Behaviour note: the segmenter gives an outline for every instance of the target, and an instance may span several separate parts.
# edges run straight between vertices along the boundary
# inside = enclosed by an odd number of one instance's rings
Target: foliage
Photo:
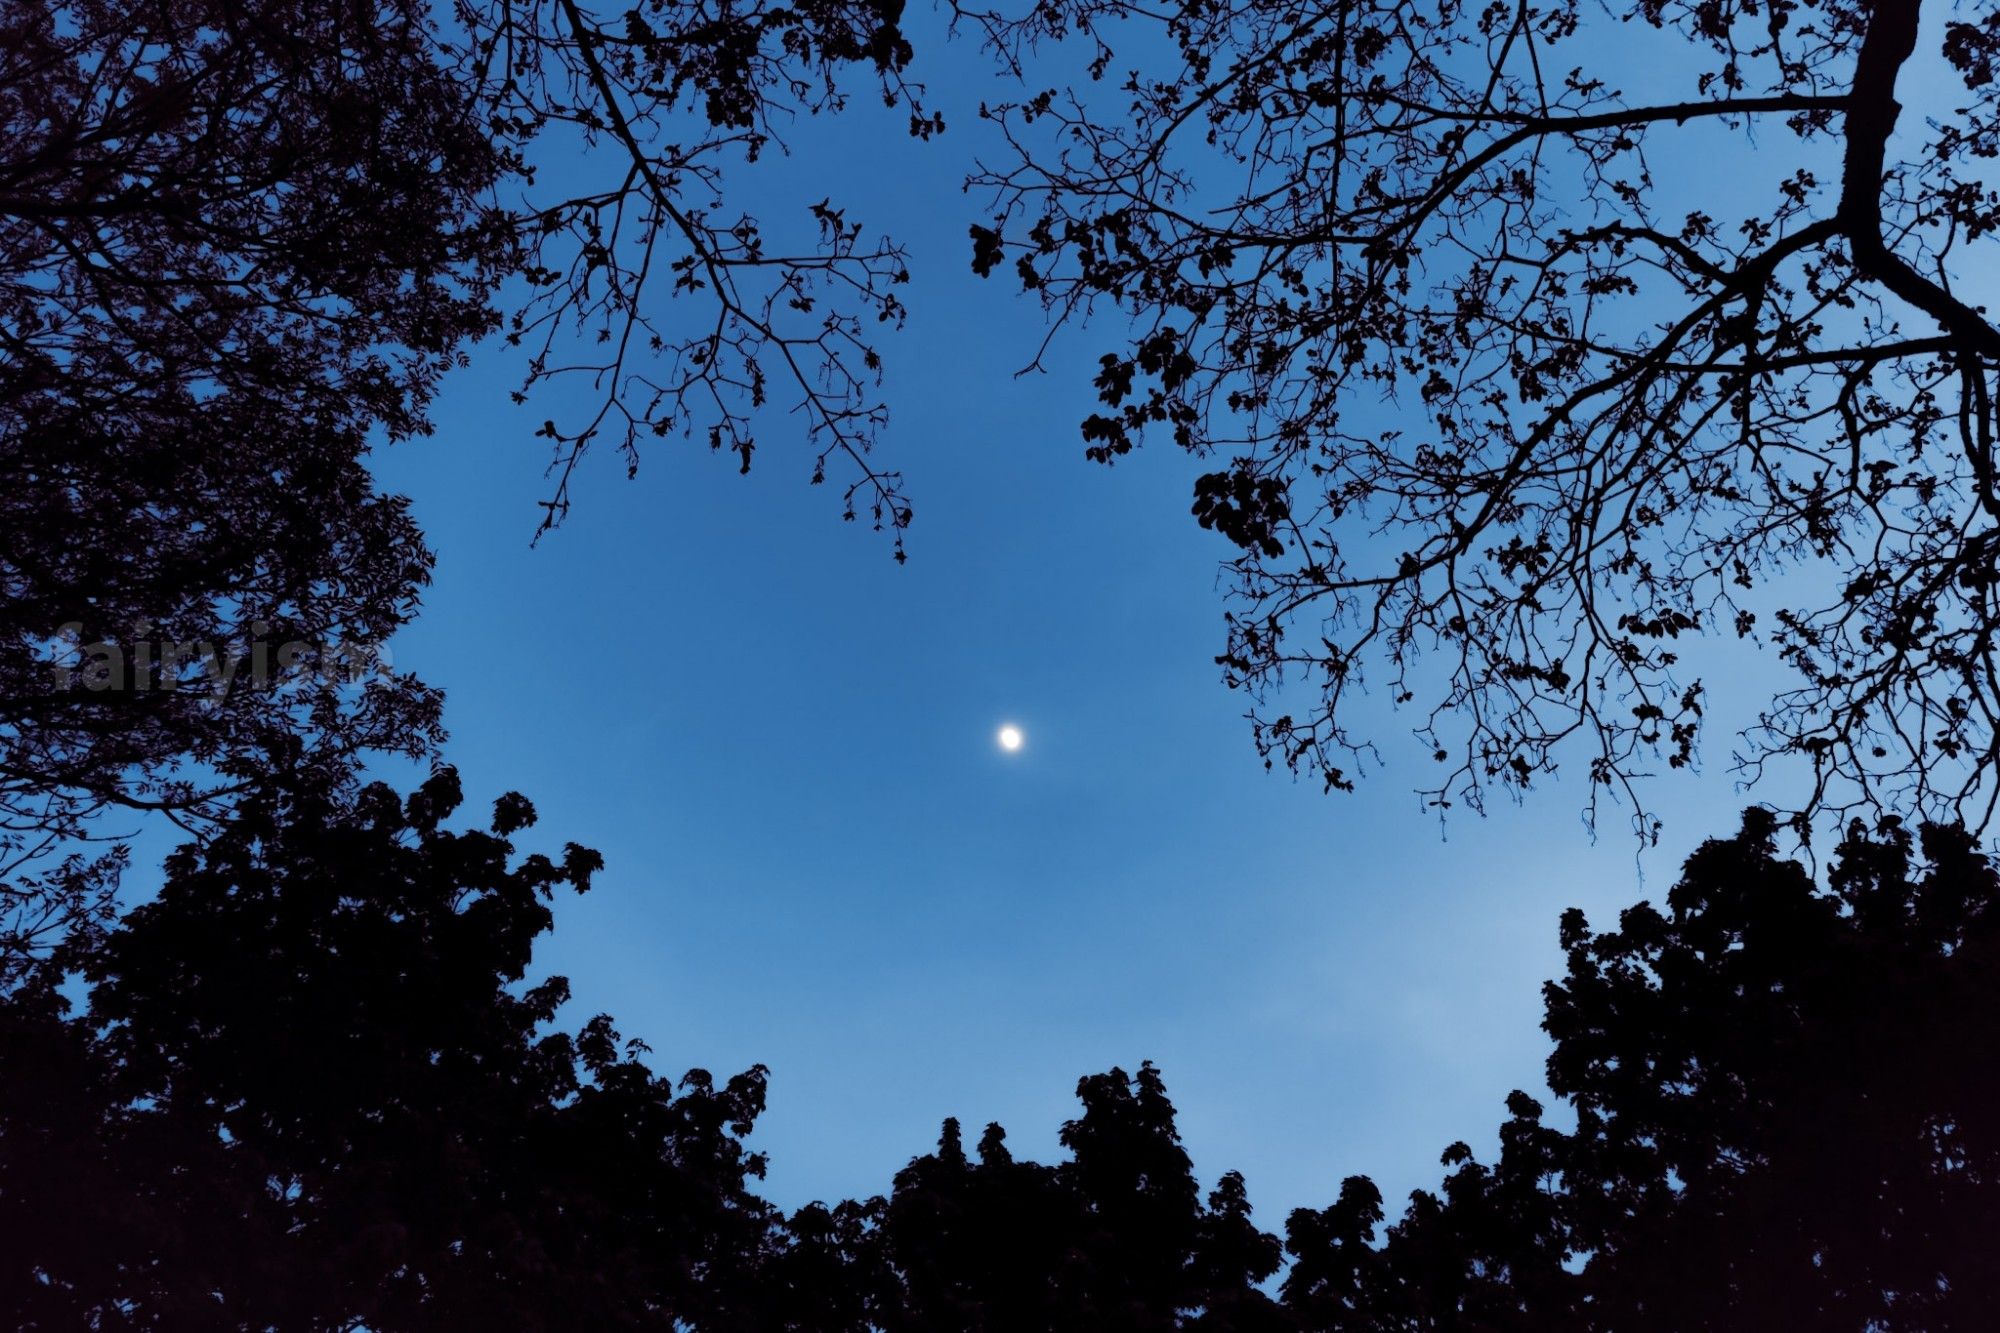
[[[258,795],[213,842],[176,853],[159,899],[136,909],[101,945],[64,956],[6,1002],[0,1057],[0,1228],[11,1238],[0,1297],[15,1327],[265,1328],[670,1327],[675,1317],[726,1328],[736,1285],[761,1242],[771,1214],[746,1188],[762,1164],[740,1144],[764,1103],[761,1068],[720,1083],[698,1069],[676,1085],[653,1074],[602,1015],[570,1034],[550,1027],[569,990],[560,976],[526,984],[532,941],[551,926],[550,900],[561,889],[585,890],[600,858],[584,848],[515,858],[509,838],[533,823],[533,807],[516,795],[496,803],[490,833],[443,830],[460,798],[456,775],[444,769],[403,801],[380,785],[347,795],[308,788]],[[70,1020],[54,972],[77,964],[90,986],[87,1012]]]
[[[1393,1226],[1371,1181],[1349,1178],[1329,1207],[1294,1211],[1280,1240],[1254,1224],[1244,1180],[1229,1172],[1203,1197],[1156,1068],[1084,1077],[1056,1165],[1016,1160],[995,1124],[968,1155],[956,1120],[876,1198],[781,1214],[751,1192],[763,1162],[743,1144],[765,1100],[761,1067],[721,1084],[699,1070],[672,1085],[600,1015],[572,1033],[558,1026],[567,983],[527,977],[557,889],[587,887],[597,856],[573,845],[557,860],[511,850],[534,812],[516,795],[496,804],[491,833],[445,831],[459,792],[447,770],[401,801],[380,785],[353,793],[301,787],[249,801],[214,842],[176,853],[161,897],[46,964],[0,1003],[0,1229],[14,1239],[0,1264],[0,1303],[17,1327],[679,1328],[804,1333],[1111,1330],[1729,1329],[1786,1321],[1825,1329],[1924,1330],[1989,1324],[2000,1299],[1983,1247],[2000,1223],[2000,1082],[1983,1056],[2000,1024],[2000,881],[1960,828],[1903,829],[1851,830],[1825,889],[1776,853],[1768,814],[1698,851],[1662,908],[1640,903],[1605,933],[1565,914],[1566,975],[1548,986],[1549,1084],[1575,1120],[1560,1130],[1529,1095],[1512,1093],[1491,1164],[1455,1143],[1441,1189],[1416,1193]],[[69,1015],[63,969],[81,969],[89,1004]]]
[[[775,394],[797,410],[814,447],[812,482],[822,483],[836,457],[845,465],[844,514],[893,533],[897,560],[912,513],[896,473],[879,470],[868,457],[888,412],[879,398],[878,328],[900,325],[904,311],[896,289],[909,280],[903,249],[867,232],[831,199],[800,206],[817,241],[767,243],[765,223],[728,201],[724,181],[783,145],[788,120],[845,108],[844,71],[859,69],[889,106],[907,105],[909,133],[924,139],[944,129],[941,117],[925,111],[905,73],[915,54],[901,27],[902,0],[814,0],[794,6],[654,0],[606,18],[579,0],[458,0],[458,17],[473,42],[468,69],[499,134],[562,151],[573,142],[583,149],[580,179],[562,171],[520,211],[531,297],[509,318],[507,340],[531,353],[520,401],[554,381],[578,379],[590,386],[587,412],[577,422],[548,418],[538,431],[554,448],[555,492],[545,506],[545,531],[569,512],[571,475],[591,443],[608,437],[636,472],[645,440],[696,433],[747,471],[757,446],[758,412]]]
[[[1745,640],[1783,660],[1794,676],[1742,734],[1738,766],[1753,777],[1774,761],[1804,772],[1798,812],[1892,809],[1982,826],[2000,797],[1993,542],[2000,526],[1991,377],[2000,333],[1965,293],[1993,240],[1997,22],[1990,5],[1959,5],[1925,30],[1943,43],[1912,62],[1923,4],[1864,0],[1460,4],[1455,0],[1196,0],[1162,9],[1115,0],[1054,0],[1021,17],[975,16],[1010,60],[1050,37],[1093,41],[1101,88],[1042,91],[989,111],[1014,152],[974,178],[993,198],[994,222],[972,228],[975,269],[1008,269],[1061,320],[1108,307],[1135,322],[1132,339],[1101,358],[1102,409],[1082,423],[1090,455],[1108,462],[1159,434],[1215,464],[1195,487],[1195,516],[1235,544],[1225,679],[1256,697],[1255,736],[1265,756],[1345,788],[1375,749],[1354,718],[1364,681],[1417,710],[1417,736],[1441,775],[1424,790],[1439,807],[1522,791],[1573,753],[1599,793],[1626,801],[1642,836],[1657,836],[1634,779],[1694,762],[1724,650],[1683,661],[1702,636]],[[1899,119],[1898,79],[1925,93],[1924,120]]]
[[[380,494],[362,461],[369,434],[421,434],[427,400],[464,340],[491,326],[487,294],[515,247],[484,201],[506,165],[438,58],[426,6],[399,0],[347,0],[326,4],[28,0],[0,15],[0,557],[0,848],[32,857],[79,833],[105,807],[201,814],[259,771],[267,748],[297,741],[327,765],[367,748],[423,753],[439,736],[436,693],[392,672],[324,669],[341,650],[369,653],[409,617],[432,560],[401,500]],[[287,673],[244,664],[290,645],[308,650]]]
[[[0,1073],[0,1300],[18,1328],[654,1328],[727,1330],[1305,1330],[1984,1326],[2000,1305],[1981,1242],[2000,1229],[2000,1083],[1982,1057],[2000,1028],[1999,883],[1975,841],[1997,798],[1992,324],[1956,291],[1993,224],[1997,24],[1984,10],[1937,26],[1961,108],[1897,132],[1922,16],[1912,3],[1641,4],[1622,11],[1343,0],[1328,8],[1201,0],[1160,12],[1112,0],[1051,0],[1020,21],[960,10],[1009,61],[1047,37],[1093,42],[1097,77],[1132,52],[1122,111],[1048,93],[990,112],[1019,157],[984,176],[999,217],[973,231],[975,269],[1010,271],[1065,319],[1111,304],[1139,320],[1134,339],[1101,360],[1089,451],[1110,462],[1158,429],[1220,465],[1196,485],[1195,515],[1239,546],[1227,677],[1262,694],[1305,672],[1313,711],[1257,718],[1266,754],[1348,785],[1350,697],[1380,662],[1443,769],[1440,805],[1526,786],[1580,744],[1596,788],[1630,797],[1646,763],[1693,764],[1708,696],[1678,654],[1717,628],[1777,651],[1800,675],[1751,734],[1745,764],[1803,759],[1814,777],[1798,815],[1902,803],[1939,823],[1851,822],[1825,890],[1775,851],[1772,815],[1700,850],[1661,909],[1641,903],[1603,934],[1565,916],[1566,975],[1547,989],[1548,1082],[1574,1127],[1516,1091],[1490,1164],[1459,1143],[1394,1224],[1366,1178],[1266,1234],[1233,1172],[1203,1194],[1154,1066],[1084,1077],[1056,1165],[1015,1160],[996,1124],[968,1156],[956,1121],[878,1197],[781,1213],[753,1191],[767,1072],[664,1079],[604,1015],[566,1028],[567,982],[530,975],[559,890],[588,888],[595,852],[515,853],[533,807],[504,796],[484,832],[448,830],[461,791],[445,768],[407,797],[351,777],[363,752],[435,753],[439,698],[410,677],[264,667],[259,650],[377,645],[413,613],[431,561],[405,506],[369,476],[369,443],[424,434],[438,378],[493,329],[528,351],[523,399],[574,376],[594,390],[581,420],[550,420],[556,523],[587,448],[691,431],[750,465],[757,411],[776,394],[804,411],[820,481],[844,458],[847,512],[901,536],[911,509],[869,452],[883,421],[873,329],[899,322],[905,257],[826,200],[805,210],[819,241],[794,252],[724,202],[726,179],[777,145],[785,116],[840,110],[856,74],[931,135],[897,1],[647,5],[609,20],[575,0],[460,0],[450,27],[409,1],[28,0],[0,14]],[[1744,222],[1648,148],[1667,136],[1731,150],[1755,128],[1792,150]],[[161,811],[190,828],[156,899],[115,914],[126,854],[77,845],[113,811]],[[1629,102],[1596,76],[1596,24],[1660,29],[1686,97]],[[530,155],[576,148],[582,175],[532,171]]]
[[[1349,1180],[1333,1209],[1293,1214],[1285,1295],[1311,1328],[1685,1329],[1759,1327],[1781,1321],[1828,1329],[1938,1329],[1989,1323],[2000,1295],[1976,1247],[2000,1218],[2000,1080],[1979,1055],[2000,1017],[2000,881],[1961,828],[1926,828],[1919,868],[1909,830],[1890,820],[1874,838],[1852,827],[1825,891],[1772,848],[1773,819],[1753,810],[1737,838],[1709,842],[1691,858],[1664,911],[1643,903],[1623,913],[1617,930],[1594,934],[1574,909],[1561,922],[1567,974],[1547,987],[1548,1083],[1577,1118],[1571,1133],[1545,1126],[1542,1106],[1519,1091],[1510,1096],[1496,1164],[1480,1165],[1462,1143],[1447,1150],[1442,1194],[1420,1193],[1376,1247],[1381,1198],[1365,1180]]]
[[[338,0],[331,4],[29,0],[0,20],[0,672],[0,968],[11,970],[77,919],[76,871],[50,871],[81,837],[124,834],[99,814],[162,811],[191,829],[217,817],[291,748],[330,774],[369,750],[433,756],[442,734],[438,693],[379,661],[379,648],[414,612],[432,560],[402,498],[381,493],[365,464],[370,443],[425,434],[439,377],[489,330],[532,348],[527,387],[582,374],[603,393],[587,425],[543,429],[558,450],[549,524],[568,508],[568,477],[590,441],[616,429],[634,467],[640,436],[698,427],[749,466],[753,410],[774,394],[797,393],[817,442],[816,481],[836,454],[859,467],[846,496],[899,536],[912,517],[894,478],[864,461],[881,420],[873,328],[899,321],[903,257],[825,200],[808,210],[822,242],[804,254],[766,248],[755,220],[723,209],[725,165],[755,162],[788,114],[838,110],[840,70],[862,67],[899,99],[911,54],[894,1],[774,8],[656,4],[607,21],[576,0],[487,0],[461,5],[450,25],[416,0]],[[582,140],[584,170],[542,191],[527,155],[571,156]],[[912,132],[942,128],[912,103]]]
[[[1232,1172],[1224,1176],[1203,1207],[1188,1155],[1182,1150],[1161,1076],[1149,1063],[1132,1076],[1119,1069],[1080,1080],[1077,1091],[1084,1113],[1064,1126],[1060,1138],[1071,1159],[1053,1168],[1012,1158],[999,1125],[989,1125],[978,1145],[976,1163],[966,1158],[957,1121],[947,1121],[938,1149],[899,1173],[884,1213],[882,1244],[898,1280],[887,1330],[1137,1329],[1283,1329],[1275,1304],[1254,1286],[1278,1269],[1278,1243],[1251,1225],[1243,1180]],[[1206,1312],[1194,1325],[1181,1318],[1189,1309]]]

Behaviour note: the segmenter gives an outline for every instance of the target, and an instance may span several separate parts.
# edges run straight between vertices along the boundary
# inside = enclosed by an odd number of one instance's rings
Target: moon
[[[1010,753],[1020,751],[1026,738],[1020,728],[1012,724],[1005,724],[997,732],[997,740],[1002,750]]]

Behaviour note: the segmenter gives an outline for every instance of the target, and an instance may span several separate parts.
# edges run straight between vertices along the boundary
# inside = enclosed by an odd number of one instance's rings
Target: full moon
[[[1009,724],[1001,727],[997,734],[997,739],[1001,748],[1008,752],[1014,752],[1020,750],[1024,743],[1024,736],[1021,730],[1015,725]]]

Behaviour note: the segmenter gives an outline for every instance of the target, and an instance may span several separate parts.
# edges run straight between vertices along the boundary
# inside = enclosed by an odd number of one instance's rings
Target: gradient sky
[[[1559,781],[1483,819],[1458,811],[1445,829],[1410,793],[1429,765],[1385,700],[1373,728],[1388,764],[1347,797],[1265,772],[1218,670],[1222,541],[1188,517],[1194,461],[1157,447],[1109,469],[1085,462],[1076,426],[1113,327],[1060,341],[1048,375],[1013,378],[1044,332],[1041,313],[1004,284],[971,276],[965,227],[983,214],[958,188],[966,158],[988,145],[968,108],[988,91],[971,62],[928,63],[953,129],[932,146],[909,143],[879,111],[801,126],[792,156],[735,183],[735,201],[777,226],[826,194],[913,248],[910,325],[885,345],[895,418],[881,457],[905,473],[917,515],[902,568],[885,538],[839,520],[837,490],[806,485],[810,461],[793,420],[772,412],[750,477],[696,443],[659,441],[632,482],[608,451],[581,470],[570,522],[531,550],[546,453],[530,433],[548,410],[509,404],[519,367],[486,346],[440,402],[438,435],[380,457],[384,484],[409,494],[440,560],[421,620],[394,643],[394,662],[447,689],[451,759],[476,802],[518,788],[542,811],[535,838],[599,847],[609,864],[589,898],[563,903],[539,962],[573,979],[576,1020],[603,1009],[652,1046],[658,1069],[772,1067],[772,1103],[752,1142],[773,1157],[766,1192],[784,1206],[880,1191],[948,1116],[1005,1123],[1017,1152],[1051,1160],[1080,1075],[1150,1059],[1162,1066],[1201,1179],[1242,1169],[1264,1226],[1331,1200],[1343,1175],[1371,1173],[1393,1200],[1438,1178],[1437,1154],[1458,1138],[1488,1153],[1508,1090],[1541,1088],[1540,984],[1558,968],[1557,914],[1576,904],[1601,926],[1639,896],[1663,894],[1693,842],[1735,827],[1726,733],[1711,733],[1706,774],[1653,785],[1667,840],[1641,861],[1615,814],[1594,845],[1578,820],[1583,784]],[[1022,753],[1002,755],[993,734],[1007,720],[1026,730]]]

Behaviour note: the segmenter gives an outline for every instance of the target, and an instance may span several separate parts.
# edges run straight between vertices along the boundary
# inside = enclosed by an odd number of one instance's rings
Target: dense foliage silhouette
[[[1512,1093],[1491,1163],[1453,1144],[1440,1189],[1416,1193],[1393,1225],[1372,1182],[1351,1177],[1327,1207],[1293,1212],[1280,1238],[1257,1227],[1241,1176],[1200,1189],[1160,1073],[1151,1064],[1084,1077],[1056,1165],[1016,1160],[996,1124],[968,1151],[956,1120],[877,1197],[783,1214],[753,1192],[764,1163],[744,1142],[765,1102],[766,1071],[665,1080],[604,1016],[568,1027],[563,979],[531,977],[531,949],[561,892],[588,888],[594,852],[515,853],[534,811],[517,795],[496,803],[489,832],[447,830],[459,784],[447,769],[410,794],[292,784],[243,804],[218,838],[175,854],[161,895],[100,936],[77,935],[0,1004],[0,1308],[17,1328],[686,1328],[724,1330],[1148,1330],[1974,1328],[2000,1317],[2000,1286],[1985,1251],[2000,1225],[2000,1079],[1985,1056],[2000,1025],[2000,878],[1959,828],[1849,830],[1824,888],[1774,849],[1775,820],[1761,810],[1693,856],[1663,906],[1636,905],[1608,932],[1565,914],[1566,973],[1547,987],[1548,1082],[1574,1127],[1552,1126],[1534,1098]]]
[[[1772,817],[1753,810],[1736,838],[1708,842],[1690,859],[1664,910],[1643,903],[1623,913],[1617,929],[1595,934],[1575,910],[1561,921],[1568,971],[1547,986],[1548,1084],[1576,1119],[1568,1133],[1545,1125],[1540,1104],[1516,1091],[1491,1167],[1454,1144],[1442,1193],[1416,1196],[1379,1251],[1365,1244],[1382,1213],[1372,1186],[1349,1180],[1335,1208],[1290,1219],[1287,1300],[1313,1315],[1308,1327],[1941,1329],[1982,1326],[2000,1313],[2000,1290],[1978,1252],[2000,1218],[2000,1076],[1979,1056],[2000,1018],[2000,881],[1960,828],[1925,829],[1919,865],[1911,831],[1892,820],[1873,837],[1851,827],[1822,891],[1801,866],[1774,854]]]
[[[402,499],[379,491],[364,462],[370,443],[425,434],[435,385],[473,340],[498,329],[527,355],[521,401],[549,379],[583,376],[603,391],[587,422],[543,425],[554,454],[550,523],[568,507],[568,474],[593,440],[615,435],[636,467],[639,438],[695,430],[750,465],[756,405],[791,392],[809,420],[819,481],[835,456],[851,461],[845,508],[899,534],[911,516],[894,479],[864,459],[882,419],[871,329],[900,319],[901,254],[826,201],[798,210],[810,234],[766,246],[754,217],[722,209],[725,176],[759,156],[777,118],[841,106],[840,71],[862,69],[891,100],[910,100],[897,3],[760,6],[660,3],[602,18],[574,0],[487,0],[446,8],[409,1],[23,0],[0,15],[0,674],[0,986],[32,953],[108,909],[122,859],[70,854],[103,810],[165,811],[191,827],[219,816],[295,740],[330,773],[367,750],[436,756],[440,702],[434,689],[376,665],[373,651],[413,614],[432,561]],[[533,147],[588,166],[543,188],[526,153]],[[639,302],[650,282],[675,318]],[[912,102],[911,132],[940,128]]]
[[[163,890],[99,943],[67,952],[89,986],[88,1012],[73,1020],[48,974],[7,1001],[0,1143],[0,1233],[8,1236],[4,1303],[15,1327],[313,1328],[672,1327],[675,1317],[722,1329],[774,1214],[745,1187],[762,1164],[740,1144],[765,1098],[761,1068],[721,1082],[695,1070],[678,1085],[655,1076],[601,1016],[568,1033],[550,1022],[569,993],[562,977],[522,980],[557,892],[586,890],[598,856],[571,845],[558,858],[513,855],[509,838],[533,822],[533,809],[517,795],[496,803],[490,833],[440,828],[460,801],[456,776],[446,769],[403,800],[379,785],[344,795],[308,787],[258,795],[209,846],[186,848],[170,861]]]
[[[370,432],[394,438],[425,430],[424,405],[465,339],[493,325],[486,297],[518,247],[485,201],[504,166],[504,153],[469,115],[461,81],[438,62],[425,5],[389,0],[321,4],[23,0],[0,13],[0,616],[0,969],[42,928],[97,905],[116,863],[80,861],[54,874],[23,869],[107,806],[201,814],[262,769],[266,746],[299,739],[332,764],[362,749],[424,751],[439,735],[436,693],[392,672],[292,671],[283,690],[216,667],[221,658],[296,643],[321,651],[382,642],[412,611],[431,559],[401,500],[379,494],[361,459]]]
[[[1153,1065],[1085,1076],[1055,1164],[1016,1160],[996,1124],[969,1150],[955,1120],[877,1196],[783,1213],[755,1192],[767,1071],[668,1078],[603,1015],[575,1023],[566,982],[531,970],[559,894],[588,889],[597,854],[516,852],[533,807],[505,796],[482,831],[450,829],[461,793],[446,767],[406,796],[354,777],[367,752],[438,758],[440,698],[406,675],[313,669],[384,639],[413,615],[432,560],[403,500],[376,487],[368,447],[423,434],[439,379],[487,332],[522,350],[521,402],[568,378],[593,390],[579,419],[546,418],[553,526],[588,450],[689,433],[749,467],[773,399],[806,422],[811,473],[900,544],[912,510],[870,451],[886,418],[874,330],[900,322],[906,256],[829,200],[802,206],[803,240],[730,207],[727,188],[796,113],[836,112],[861,87],[934,136],[899,1],[647,4],[606,15],[577,0],[332,0],[21,0],[0,18],[0,1314],[22,1329],[1148,1330],[1982,1328],[1999,1323],[2000,1074],[1999,884],[1976,839],[1996,800],[1994,328],[1962,278],[1994,227],[2000,21],[1987,5],[1925,27],[1918,0],[1632,5],[1604,21],[1663,29],[1687,97],[1631,104],[1602,81],[1581,7],[1191,2],[1162,12],[1113,0],[1051,0],[1021,17],[952,10],[1016,71],[1038,41],[1088,42],[1096,76],[1138,60],[1115,105],[1050,92],[987,111],[1017,156],[979,174],[998,216],[972,230],[977,271],[1003,265],[1065,320],[1114,306],[1138,329],[1100,364],[1088,449],[1108,462],[1158,429],[1219,465],[1196,484],[1195,516],[1239,546],[1227,677],[1258,692],[1305,674],[1312,706],[1257,719],[1265,753],[1343,787],[1366,745],[1342,709],[1371,663],[1426,712],[1443,805],[1530,785],[1574,738],[1599,788],[1627,797],[1651,757],[1692,764],[1707,698],[1678,655],[1716,628],[1775,649],[1801,677],[1762,717],[1745,761],[1800,760],[1811,778],[1795,816],[1855,810],[1824,887],[1776,850],[1773,814],[1699,850],[1662,906],[1638,905],[1607,932],[1565,916],[1566,971],[1545,997],[1555,1116],[1515,1091],[1489,1163],[1460,1143],[1396,1218],[1366,1177],[1264,1232],[1237,1174],[1202,1188]],[[1652,135],[1734,146],[1748,126],[1787,145],[1747,223],[1660,185],[1638,156]],[[190,831],[153,900],[116,910],[124,853],[83,844],[105,811],[160,812]],[[1922,58],[1952,80],[1949,109],[1903,117]]]

